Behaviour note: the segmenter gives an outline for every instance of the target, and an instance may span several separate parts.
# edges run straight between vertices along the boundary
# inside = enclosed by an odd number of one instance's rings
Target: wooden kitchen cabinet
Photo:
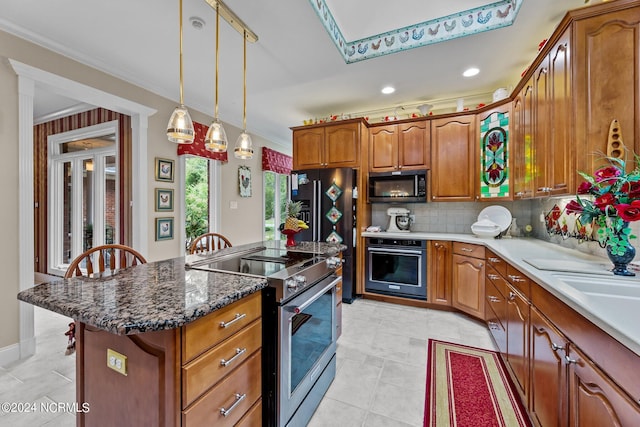
[[[569,380],[568,390],[569,402],[568,408],[569,418],[569,426],[633,426],[638,425],[640,418],[640,407],[637,402],[633,402],[613,381],[593,363],[577,348],[569,343],[566,361],[569,366],[568,374]]]
[[[405,123],[372,127],[370,131],[369,156],[369,172],[375,172],[405,170],[428,169],[430,160],[430,127],[426,120]]]
[[[567,409],[567,379],[565,361],[568,343],[566,337],[533,306],[530,313],[531,337],[530,359],[531,373],[529,413],[534,424],[539,427],[558,427],[566,425]]]
[[[628,150],[640,151],[640,115],[634,106],[640,105],[640,69],[637,65],[640,48],[640,4],[632,1],[603,3],[597,7],[574,11],[572,58],[575,66],[574,98],[575,106],[575,138],[577,158],[576,170],[591,173],[601,166],[600,153],[606,153],[610,122],[615,118],[619,121],[622,138]],[[629,164],[633,162],[633,155],[628,155]],[[578,176],[578,183],[583,179]]]
[[[483,246],[457,242],[453,242],[452,271],[452,306],[468,314],[478,318],[484,320],[485,316],[485,254]]]
[[[299,127],[293,128],[293,169],[297,170],[338,167],[349,167],[356,168],[360,167],[360,158],[361,140],[364,122],[361,118],[333,123]]]
[[[475,201],[476,195],[478,162],[477,149],[477,139],[475,121],[475,115],[463,115],[454,117],[435,119],[431,120],[431,197],[433,201]]]
[[[570,48],[569,41],[570,33],[566,32],[557,42],[535,71],[533,77],[534,105],[533,148],[534,180],[534,196],[550,196],[566,194],[573,190],[574,165],[572,150],[573,146],[571,118],[572,83],[571,79]]]
[[[513,372],[514,382],[524,402],[527,402],[529,393],[529,347],[530,309],[529,290],[530,280],[511,266],[507,264],[507,273],[506,318],[507,346],[506,359],[508,368]]]
[[[512,173],[514,201],[515,200],[532,198],[534,193],[533,188],[534,184],[533,177],[533,159],[532,136],[534,119],[533,88],[533,82],[530,78],[523,88],[513,101],[511,135],[512,146],[510,164]]]
[[[500,105],[478,113],[477,118],[479,160],[478,170],[479,174],[477,192],[479,200],[493,201],[506,200],[513,200],[512,163],[510,159],[512,155],[513,145],[510,129],[513,118],[511,102],[502,101]]]
[[[494,267],[487,263],[486,271],[485,292],[485,316],[487,325],[497,347],[501,353],[506,354],[507,350],[507,335],[506,328],[507,314],[506,312],[507,308],[505,296],[508,288],[505,280],[502,275],[497,272]]]
[[[428,284],[428,303],[451,306],[451,299],[452,241],[430,241],[428,253],[428,266],[427,270],[429,275]]]

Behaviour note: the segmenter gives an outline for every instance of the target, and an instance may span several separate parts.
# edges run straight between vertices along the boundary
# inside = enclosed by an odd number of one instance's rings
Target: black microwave
[[[412,171],[404,171],[382,172],[370,173],[369,178],[368,201],[372,203],[380,202],[389,203],[404,203],[427,202],[427,170],[414,170]]]

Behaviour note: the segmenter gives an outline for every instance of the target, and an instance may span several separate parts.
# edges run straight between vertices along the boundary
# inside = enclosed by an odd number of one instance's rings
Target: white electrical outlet
[[[127,358],[126,356],[115,351],[111,349],[107,349],[107,366],[117,372],[123,375],[127,376]]]

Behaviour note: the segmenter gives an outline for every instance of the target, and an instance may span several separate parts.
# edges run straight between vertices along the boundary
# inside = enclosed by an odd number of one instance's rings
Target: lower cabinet
[[[567,401],[566,392],[567,383],[565,359],[568,343],[565,337],[533,306],[530,317],[531,331],[530,362],[531,366],[531,387],[529,411],[533,423],[538,426],[558,427],[566,425],[566,405]]]
[[[454,242],[453,247],[452,265],[453,269],[452,276],[452,306],[470,315],[484,320],[485,316],[485,291],[484,287],[485,273],[484,246]]]
[[[640,422],[640,407],[637,402],[633,402],[614,382],[582,353],[579,349],[570,343],[568,349],[566,360],[569,366],[568,374],[569,378],[569,386],[568,390],[569,400],[568,410],[569,414],[569,426],[637,426]]]
[[[506,318],[507,348],[506,357],[507,365],[513,374],[514,383],[524,403],[527,404],[529,391],[529,330],[530,304],[527,298],[508,284],[508,291],[506,309]]]
[[[429,241],[428,264],[427,270],[429,275],[428,282],[428,299],[429,303],[450,306],[451,304],[451,275],[452,270],[451,266],[452,258],[452,242],[448,241]]]

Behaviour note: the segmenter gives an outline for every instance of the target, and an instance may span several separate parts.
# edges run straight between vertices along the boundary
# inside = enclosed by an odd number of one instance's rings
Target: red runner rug
[[[435,340],[429,340],[427,368],[427,377],[424,426],[435,427],[504,427],[531,426],[530,421],[508,376],[504,365],[499,355],[493,351]]]

